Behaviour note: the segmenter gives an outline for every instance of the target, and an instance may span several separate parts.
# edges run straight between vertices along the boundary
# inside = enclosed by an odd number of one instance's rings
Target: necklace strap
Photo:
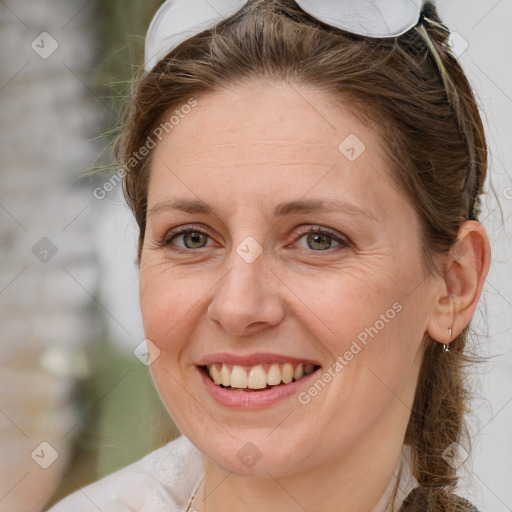
[[[196,498],[197,495],[198,497],[199,492],[203,485],[204,481],[204,476],[203,476],[200,481],[197,485],[190,498],[186,509],[185,512],[190,512],[192,509],[192,506]],[[195,507],[193,510],[196,510]]]

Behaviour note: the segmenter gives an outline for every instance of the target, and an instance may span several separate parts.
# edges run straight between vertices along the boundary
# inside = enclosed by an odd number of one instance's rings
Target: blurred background
[[[137,230],[112,169],[90,175],[90,170],[111,165],[109,146],[116,132],[131,76],[142,62],[144,35],[160,0],[0,0],[0,512],[39,512],[66,495],[138,459],[179,434],[159,400],[142,356],[143,333],[138,306],[138,279],[136,265]],[[452,32],[451,43],[474,88],[481,105],[491,151],[489,192],[481,218],[491,237],[494,261],[481,306],[473,322],[478,337],[477,350],[491,359],[474,370],[471,427],[474,437],[472,454],[464,466],[459,494],[467,497],[484,512],[512,511],[512,238],[512,144],[512,30],[512,2],[508,0],[436,0],[440,16]]]

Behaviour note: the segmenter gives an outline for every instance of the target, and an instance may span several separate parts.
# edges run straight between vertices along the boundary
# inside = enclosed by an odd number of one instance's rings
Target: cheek
[[[200,307],[200,301],[206,291],[201,289],[201,282],[197,277],[189,276],[180,278],[171,269],[157,266],[141,265],[140,278],[140,304],[145,336],[158,347],[159,355],[149,367],[153,381],[161,399],[176,424],[181,429],[186,428],[187,418],[198,414],[190,400],[190,395],[183,392],[193,367],[186,364],[190,359],[187,355],[188,341],[197,323],[195,308]]]
[[[194,311],[201,306],[201,300],[207,291],[204,287],[204,282],[198,277],[193,275],[179,276],[171,268],[162,266],[152,266],[148,265],[141,265],[140,276],[140,288],[139,292],[141,312],[145,335],[157,345],[162,352],[169,353],[178,351],[182,349],[187,337],[192,331],[191,324],[194,320]]]
[[[304,312],[301,316],[303,321],[307,320],[308,326],[315,336],[320,336],[320,341],[329,346],[329,351],[335,355],[339,355],[350,349],[351,341],[358,340],[364,343],[375,331],[374,327],[377,323],[377,331],[384,331],[397,315],[393,305],[399,293],[390,286],[382,276],[378,279],[374,276],[365,276],[361,274],[346,272],[336,275],[329,271],[320,276],[313,278],[309,276],[294,284],[292,289],[305,306]]]
[[[325,369],[335,375],[332,381],[332,399],[350,408],[360,419],[382,408],[383,404],[389,401],[395,391],[399,393],[408,379],[423,338],[425,315],[418,297],[407,296],[411,289],[410,282],[418,280],[406,278],[405,272],[395,274],[382,271],[378,279],[374,272],[371,278],[354,277],[355,273],[335,278],[326,276],[324,280],[303,279],[301,294],[308,299],[308,307],[301,318],[318,342],[325,346],[331,357],[331,365]],[[401,279],[385,279],[390,275],[401,275]]]

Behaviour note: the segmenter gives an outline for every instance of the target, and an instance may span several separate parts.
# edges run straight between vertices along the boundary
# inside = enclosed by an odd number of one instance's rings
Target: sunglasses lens
[[[377,38],[394,37],[402,34],[417,24],[420,16],[422,0],[296,0],[297,5],[313,17],[331,26],[360,35]],[[221,21],[230,17],[246,5],[249,0],[167,0],[157,12],[151,23],[146,37],[145,56],[145,70],[149,71],[172,50],[187,39],[212,28]]]
[[[352,33],[369,37],[379,38],[394,37],[401,35],[416,25],[420,16],[422,0],[334,0],[295,0],[301,9],[317,19],[327,24]]]
[[[147,33],[145,45],[145,70],[149,71],[172,50],[188,39],[204,31],[212,28],[221,21],[228,18],[237,12],[246,4],[248,0],[167,0],[159,9],[152,20]]]

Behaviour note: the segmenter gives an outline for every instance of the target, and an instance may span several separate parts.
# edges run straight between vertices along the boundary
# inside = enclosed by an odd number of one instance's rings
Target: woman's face
[[[365,455],[377,461],[396,454],[402,445],[423,353],[422,342],[434,302],[436,278],[427,271],[421,257],[419,222],[411,205],[392,179],[377,136],[324,94],[280,83],[213,93],[196,98],[198,103],[162,140],[154,150],[149,184],[147,225],[140,266],[140,299],[144,327],[154,359],[151,370],[158,392],[178,427],[205,455],[223,469],[240,474],[283,475]],[[206,374],[211,363],[217,368],[213,378],[231,388],[217,384]]]

